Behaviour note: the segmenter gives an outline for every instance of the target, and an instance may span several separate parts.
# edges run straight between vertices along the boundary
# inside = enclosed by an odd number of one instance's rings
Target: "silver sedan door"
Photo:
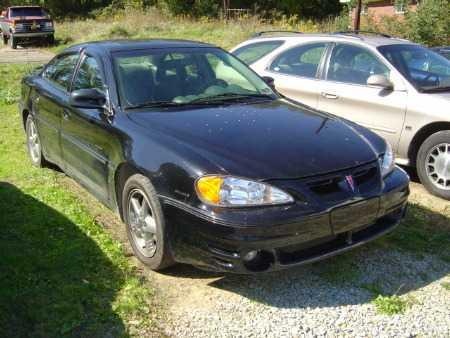
[[[407,92],[403,85],[394,84],[398,79],[392,81],[391,70],[370,50],[359,46],[348,44],[337,44],[332,51],[326,73],[326,80],[322,82],[323,86],[319,100],[318,108],[355,122],[372,130],[389,141],[396,152],[405,120],[407,97]],[[392,88],[385,88],[368,84],[368,79],[373,75],[379,75],[392,82]]]

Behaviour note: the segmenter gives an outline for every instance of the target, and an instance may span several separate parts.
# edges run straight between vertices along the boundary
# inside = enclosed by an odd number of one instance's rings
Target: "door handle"
[[[326,98],[329,99],[337,99],[340,97],[337,95],[332,93],[322,92],[321,95]]]
[[[35,96],[33,101],[34,101],[35,104],[38,104],[40,100],[40,96]]]
[[[63,112],[63,117],[65,120],[69,120],[71,114],[70,113],[67,109],[64,109]]]

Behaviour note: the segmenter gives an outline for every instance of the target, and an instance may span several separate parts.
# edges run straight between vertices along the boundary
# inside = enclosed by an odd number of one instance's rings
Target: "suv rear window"
[[[270,53],[274,50],[282,45],[285,41],[278,41],[270,40],[272,41],[267,41],[250,44],[244,46],[239,48],[232,53],[239,58],[245,63],[249,65],[255,62]]]
[[[42,8],[36,7],[21,7],[19,8],[11,8],[10,11],[10,17],[22,17],[29,16],[36,17],[47,16],[48,14]]]

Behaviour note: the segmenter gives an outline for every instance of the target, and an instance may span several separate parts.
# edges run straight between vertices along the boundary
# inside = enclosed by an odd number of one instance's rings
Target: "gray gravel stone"
[[[164,329],[167,335],[175,337],[416,337],[450,337],[450,292],[440,285],[445,281],[450,281],[450,264],[432,256],[417,257],[413,255],[391,250],[387,251],[371,246],[354,251],[350,257],[356,262],[355,267],[360,271],[356,280],[342,281],[338,283],[323,278],[323,271],[332,264],[339,264],[340,256],[325,263],[297,268],[276,273],[254,276],[240,276],[228,275],[219,277],[202,272],[202,278],[197,278],[195,269],[189,270],[192,276],[158,277],[160,283],[176,285],[178,292],[186,291],[185,299],[172,303],[170,318]],[[404,300],[412,300],[405,313],[391,316],[378,314],[371,301],[375,295],[361,286],[374,283],[386,294],[398,293]]]

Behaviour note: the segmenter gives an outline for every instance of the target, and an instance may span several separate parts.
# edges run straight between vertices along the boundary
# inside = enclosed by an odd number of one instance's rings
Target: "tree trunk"
[[[360,29],[360,21],[362,6],[362,0],[357,0],[357,3],[355,11],[354,23],[353,28],[355,31],[359,31]]]

